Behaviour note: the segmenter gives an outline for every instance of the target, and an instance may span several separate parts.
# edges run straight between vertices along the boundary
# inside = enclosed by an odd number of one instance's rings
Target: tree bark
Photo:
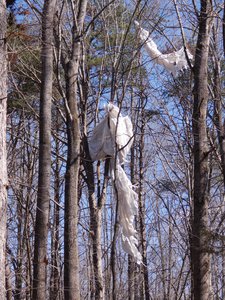
[[[134,300],[135,298],[135,288],[136,280],[135,275],[137,271],[137,266],[135,262],[133,257],[130,255],[128,255],[128,300]],[[130,175],[132,184],[135,184],[134,180],[134,176],[135,172],[134,167],[135,160],[134,155],[134,145],[131,149],[130,169]],[[134,101],[131,101],[131,108],[133,107],[132,102]],[[132,98],[133,100],[133,97]]]
[[[108,182],[109,163],[109,159],[106,159],[105,166],[105,170],[102,188],[102,192],[100,185],[100,161],[98,162],[97,167],[98,181],[97,194],[96,196],[95,181],[95,175],[92,160],[90,156],[87,135],[87,112],[88,90],[88,85],[89,75],[85,65],[85,56],[83,55],[82,63],[83,67],[81,72],[83,75],[80,86],[81,95],[81,103],[83,134],[82,138],[83,160],[83,164],[86,175],[86,179],[88,190],[88,194],[90,213],[90,236],[92,243],[92,256],[93,270],[92,291],[92,296],[95,300],[99,300],[104,299],[104,289],[102,269],[102,252],[101,248],[102,238],[101,230],[102,224],[102,209],[105,202],[106,194],[106,189]]]
[[[214,57],[214,84],[213,88],[214,94],[214,123],[217,131],[217,135],[219,144],[219,152],[221,160],[221,166],[223,178],[223,202],[225,199],[225,121],[223,117],[223,101],[222,96],[220,76],[221,70],[220,65],[220,61],[218,57],[217,37],[217,33],[214,27],[214,50],[215,48]],[[225,296],[225,244],[224,240],[221,241],[222,253],[222,298],[224,298]],[[223,31],[223,43],[224,57],[225,55],[225,8],[224,6]],[[224,229],[224,224],[225,213],[223,209],[222,217],[218,227],[217,231],[221,230],[222,232]],[[222,224],[223,228],[220,228]]]
[[[12,290],[11,274],[10,268],[8,264],[6,266],[6,271],[5,269],[6,275],[6,290],[7,300],[12,300],[13,295]]]
[[[102,208],[105,201],[106,193],[106,188],[108,183],[109,161],[109,157],[105,163],[105,169],[103,186],[102,191],[98,196],[98,201],[96,201],[95,192],[94,172],[93,167],[89,153],[88,146],[87,138],[84,134],[83,142],[85,153],[84,161],[84,165],[87,177],[87,181],[89,197],[90,215],[90,230],[92,241],[92,258],[94,270],[94,294],[96,300],[100,300],[104,299],[104,291],[102,270],[102,266],[101,259],[102,261],[101,240],[101,235],[102,213]]]
[[[118,289],[118,285],[117,278],[118,276],[116,268],[116,242],[118,237],[119,229],[118,210],[118,192],[115,185],[114,184],[114,188],[116,197],[116,205],[114,223],[115,221],[113,228],[113,236],[111,248],[111,252],[110,263],[112,279],[112,300],[116,300],[119,291]]]
[[[6,4],[4,0],[1,0],[0,3],[0,62],[0,167],[0,229],[0,274],[1,272],[0,281],[0,299],[4,300],[6,298],[5,275],[5,265],[6,261],[5,257],[6,247],[6,231],[7,209],[7,187],[8,183],[7,172],[7,165],[6,142],[6,124],[7,102],[7,71],[6,48]]]
[[[143,193],[144,171],[144,144],[145,126],[145,122],[144,109],[145,105],[143,97],[142,96],[141,103],[141,119],[140,132],[139,153],[139,186],[138,199],[139,213],[140,233],[141,249],[143,262],[142,269],[144,281],[144,290],[145,300],[150,300],[149,282],[148,275],[147,249],[146,238],[145,216],[145,209]]]
[[[70,300],[74,299],[75,295],[77,300],[80,299],[79,274],[79,264],[77,238],[78,208],[78,202],[80,157],[80,124],[78,107],[77,90],[78,71],[81,57],[81,37],[83,28],[84,20],[86,13],[87,0],[80,0],[78,6],[78,11],[74,11],[73,2],[71,1],[71,7],[73,11],[74,20],[73,21],[72,36],[73,40],[72,49],[72,53],[64,67],[66,80],[66,100],[68,105],[67,116],[67,133],[68,145],[67,162],[65,184],[65,216],[64,239],[64,295],[65,299]]]
[[[79,300],[80,299],[79,276],[79,264],[78,255],[77,234],[78,212],[78,190],[80,159],[80,133],[78,113],[78,109],[76,99],[77,95],[76,94],[77,90],[75,78],[78,72],[78,66],[71,61],[67,66],[67,74],[66,78],[67,86],[67,99],[70,111],[72,115],[72,121],[67,113],[67,132],[68,146],[67,161],[65,181],[65,216],[64,239],[64,295],[65,299],[72,300],[75,294]]]
[[[56,0],[47,0],[44,2],[42,26],[42,74],[41,84],[40,105],[40,116],[39,149],[39,164],[38,185],[37,208],[36,212],[35,235],[33,269],[33,299],[46,299],[46,278],[47,256],[47,240],[49,216],[50,194],[51,159],[51,103],[52,93],[53,59],[53,51],[52,47],[53,37],[53,22]]]
[[[224,0],[223,7],[224,5],[223,14],[223,20],[222,27],[223,41],[223,47],[224,57],[225,55],[225,0]]]
[[[208,252],[209,239],[208,232],[208,211],[209,191],[208,187],[209,181],[209,170],[208,159],[209,151],[207,133],[207,126],[206,122],[208,98],[208,58],[211,23],[211,15],[212,8],[210,0],[201,0],[201,12],[199,16],[199,31],[196,49],[194,72],[194,102],[192,124],[193,125],[194,153],[194,212],[192,228],[191,259],[193,290],[193,299],[197,300],[210,299],[210,255]]]
[[[59,152],[60,154],[59,147],[59,141],[55,138],[55,146],[56,158],[54,172],[54,196],[53,219],[53,226],[51,236],[52,234],[51,240],[52,238],[51,245],[51,277],[50,298],[52,300],[60,300],[60,264],[59,260],[60,242],[59,229],[60,231],[60,167]],[[58,111],[57,113],[56,119],[56,124],[55,124],[58,135],[60,126],[58,120]]]
[[[219,145],[219,151],[221,159],[221,165],[223,178],[224,186],[224,195],[225,193],[225,126],[223,118],[223,108],[221,92],[220,72],[221,72],[220,66],[220,62],[218,58],[217,50],[218,51],[216,41],[215,39],[214,45],[215,43],[214,50],[215,48],[214,59],[214,83],[213,87],[214,95],[214,123],[216,127]],[[225,44],[224,46],[224,52],[225,50]]]

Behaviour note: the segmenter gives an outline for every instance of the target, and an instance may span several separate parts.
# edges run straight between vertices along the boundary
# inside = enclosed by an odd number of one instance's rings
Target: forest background
[[[204,0],[198,1],[179,0],[165,1],[89,1],[85,0],[7,1],[0,0],[0,215],[0,299],[64,299],[68,300],[91,299],[225,299],[225,251],[224,228],[225,210],[224,203],[225,181],[224,77],[225,29],[224,2]],[[104,105],[110,101],[118,106],[123,115],[130,115],[134,128],[134,141],[125,170],[132,182],[138,195],[138,214],[135,221],[143,264],[139,265],[121,249],[117,199],[114,194],[109,172],[110,159],[93,163],[90,158],[88,142],[94,128],[104,116]],[[189,62],[189,68],[175,77],[148,57],[138,36],[138,30],[134,25],[135,19],[149,32],[163,53],[173,52],[183,46],[195,56],[194,60]]]

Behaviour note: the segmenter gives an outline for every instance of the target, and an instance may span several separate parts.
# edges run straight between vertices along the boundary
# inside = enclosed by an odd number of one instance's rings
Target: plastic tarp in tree
[[[184,47],[177,51],[172,52],[167,54],[162,54],[158,49],[156,44],[150,37],[150,33],[146,30],[140,27],[139,22],[135,21],[136,26],[139,28],[139,33],[141,41],[150,57],[158,64],[162,65],[163,66],[176,77],[179,72],[180,71],[188,68],[188,64],[187,59],[185,53]],[[193,59],[193,56],[187,48],[186,52],[188,57],[190,61]]]
[[[111,157],[110,164],[111,176],[114,187],[115,195],[117,196],[119,220],[122,244],[124,251],[133,256],[139,265],[142,261],[142,257],[137,247],[138,242],[136,237],[137,233],[134,227],[134,217],[137,213],[138,207],[138,195],[133,189],[132,183],[127,176],[122,166],[126,161],[126,157],[133,143],[133,130],[131,121],[128,116],[124,117],[120,114],[118,107],[110,103],[106,107],[106,116],[95,128],[89,142],[89,149],[92,160],[102,160],[109,156]]]

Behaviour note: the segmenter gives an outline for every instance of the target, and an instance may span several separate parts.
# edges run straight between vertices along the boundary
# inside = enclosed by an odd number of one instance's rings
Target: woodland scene
[[[224,113],[225,79],[225,2],[218,0],[89,0],[0,0],[0,300],[104,300],[221,300],[225,298],[225,119]]]

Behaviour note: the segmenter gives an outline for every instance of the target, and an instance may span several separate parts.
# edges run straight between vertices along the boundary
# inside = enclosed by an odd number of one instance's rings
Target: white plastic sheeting
[[[133,256],[138,264],[142,263],[142,258],[141,254],[138,250],[137,245],[138,242],[136,237],[137,233],[134,227],[134,216],[137,214],[138,206],[137,202],[138,198],[137,194],[133,189],[132,184],[121,165],[126,161],[126,157],[133,143],[133,130],[131,121],[128,116],[124,117],[119,113],[119,108],[111,103],[106,106],[106,117],[97,125],[89,142],[89,147],[90,155],[93,161],[105,159],[107,156],[111,156],[110,170],[111,168],[111,175],[114,186],[115,194],[118,198],[118,208],[120,229],[122,237],[122,244],[124,251]]]
[[[114,105],[110,103],[105,108],[107,113],[106,117],[97,125],[90,140],[89,149],[92,160],[99,160],[103,159],[108,155],[114,158],[116,154],[120,162],[120,163],[124,163],[128,152],[129,152],[132,145],[133,139],[133,133],[132,124],[128,116],[124,117],[119,113],[119,108]],[[116,144],[118,149],[117,154],[115,150]]]
[[[139,265],[142,261],[142,257],[136,246],[138,243],[136,236],[137,233],[134,227],[134,217],[137,213],[138,208],[137,199],[138,198],[137,194],[133,189],[132,184],[120,164],[117,164],[115,174],[115,185],[116,193],[118,197],[118,201],[119,221],[121,229],[122,239],[122,246],[124,250],[129,254],[133,256]]]
[[[189,67],[186,57],[184,49],[184,47],[177,51],[172,52],[168,54],[162,54],[158,49],[156,44],[150,37],[150,35],[148,31],[140,27],[139,22],[135,21],[136,26],[139,28],[139,33],[141,41],[144,45],[145,48],[149,55],[156,63],[161,65],[163,66],[176,77],[179,72],[180,71],[186,69]],[[193,59],[193,56],[187,48],[187,54],[190,61]]]

